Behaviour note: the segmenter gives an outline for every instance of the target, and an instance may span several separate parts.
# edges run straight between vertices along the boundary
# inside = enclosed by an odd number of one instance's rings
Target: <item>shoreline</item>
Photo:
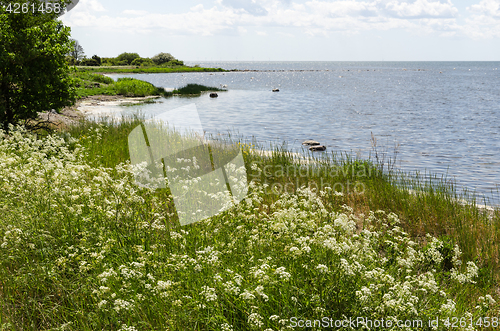
[[[93,114],[98,108],[96,107],[120,106],[124,106],[144,103],[154,99],[160,98],[162,96],[155,95],[140,97],[128,97],[120,95],[95,95],[91,96],[88,96],[76,101],[73,105],[63,108],[60,113],[56,113],[49,111],[39,113],[38,119],[49,122],[59,128],[62,128],[59,126],[67,126],[76,124],[81,121],[86,119],[87,116]]]
[[[98,74],[113,73],[178,73],[201,72],[228,72],[230,71],[220,68],[189,67],[168,68],[164,67],[149,67],[123,66],[122,67],[116,66],[108,67],[94,66],[96,67],[88,66],[74,66],[75,70],[79,72],[89,72]]]

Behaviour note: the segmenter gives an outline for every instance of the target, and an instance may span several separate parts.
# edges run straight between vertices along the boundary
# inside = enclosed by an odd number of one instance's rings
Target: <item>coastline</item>
[[[148,67],[126,66],[109,66],[111,67],[99,66],[94,67],[88,66],[74,66],[75,69],[80,72],[89,72],[102,74],[109,73],[171,73],[204,72],[226,72],[230,71],[220,68],[191,67],[166,68],[168,67]]]
[[[60,127],[74,125],[85,119],[89,115],[93,114],[97,115],[107,108],[105,107],[124,106],[144,103],[161,97],[157,95],[153,95],[142,97],[128,97],[120,95],[91,95],[76,101],[74,105],[63,108],[60,113],[55,113],[51,111],[48,111],[40,113],[38,118],[43,121],[47,121],[51,124]]]

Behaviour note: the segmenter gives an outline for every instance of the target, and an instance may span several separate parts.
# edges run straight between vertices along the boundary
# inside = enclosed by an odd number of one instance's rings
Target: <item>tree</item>
[[[81,66],[100,66],[100,65],[95,59],[91,58],[92,59],[85,58],[81,60],[80,63]]]
[[[92,58],[100,67],[101,64],[101,58],[99,56],[95,55],[93,55]]]
[[[153,65],[153,63],[151,59],[147,58],[135,58],[131,63],[131,65],[138,66],[146,66]]]
[[[177,60],[169,53],[162,53],[164,52],[160,53],[151,58],[154,63],[158,65],[169,62],[175,60]]]
[[[82,60],[85,56],[84,50],[77,40],[71,39],[71,40],[73,43],[71,51],[69,53],[70,56],[77,62]]]
[[[74,91],[69,73],[69,67],[64,56],[71,50],[70,29],[55,19],[56,15],[26,13],[13,14],[6,12],[0,1],[0,124],[6,132],[11,124],[22,122],[29,127],[34,128],[31,119],[37,118],[38,112],[53,109],[57,110],[72,103],[74,99]],[[39,0],[33,0],[32,3],[39,4]]]
[[[126,53],[126,52],[121,54],[116,58],[119,63],[121,62],[121,64],[125,63],[125,65],[130,65],[136,58],[140,58],[139,54],[137,53]]]

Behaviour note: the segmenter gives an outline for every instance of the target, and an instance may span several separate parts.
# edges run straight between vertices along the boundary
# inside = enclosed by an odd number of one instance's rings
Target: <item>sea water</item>
[[[373,149],[373,136],[377,142],[377,150],[389,152],[388,157],[394,157],[393,151],[397,146],[397,166],[408,172],[425,172],[455,180],[459,187],[490,197],[497,195],[500,182],[500,91],[500,62],[221,62],[193,63],[186,64],[244,70],[236,72],[110,75],[115,78],[131,76],[165,88],[174,88],[194,83],[218,87],[226,84],[228,91],[219,93],[219,98],[213,99],[205,94],[197,98],[176,97],[164,99],[159,103],[123,108],[123,114],[141,112],[149,116],[192,103],[196,104],[204,130],[212,134],[232,132],[247,138],[253,137],[260,142],[286,143],[289,148],[300,151],[302,140],[314,139],[327,147],[327,151],[343,151],[366,158]],[[276,87],[280,92],[271,92]]]

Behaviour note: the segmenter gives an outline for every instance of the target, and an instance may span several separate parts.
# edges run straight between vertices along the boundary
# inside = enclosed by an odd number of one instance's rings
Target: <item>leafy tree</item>
[[[136,58],[140,58],[139,54],[135,53],[126,53],[126,52],[121,54],[116,58],[119,63],[123,63],[123,61],[126,61],[126,65],[130,65]]]
[[[71,40],[73,43],[71,51],[68,54],[77,62],[82,60],[85,56],[84,50],[77,40],[71,39]]]
[[[151,58],[154,63],[158,65],[169,62],[175,60],[177,60],[169,53],[160,53]]]
[[[85,66],[100,66],[100,64],[93,58],[90,59],[86,58],[82,60],[81,59],[80,65]]]
[[[74,102],[74,91],[69,73],[69,67],[64,56],[71,51],[70,28],[66,27],[59,21],[55,20],[56,16],[42,13],[13,14],[6,12],[0,0],[0,124],[7,132],[9,123],[23,122],[29,127],[34,128],[38,127],[31,120],[37,118],[38,112],[53,109],[57,110]],[[39,0],[33,0],[32,3],[39,4]]]
[[[153,65],[153,63],[151,59],[147,58],[135,58],[131,63],[131,65],[138,66],[144,66]]]
[[[101,65],[101,58],[99,56],[95,55],[93,55],[92,58],[98,65]]]
[[[169,61],[167,64],[167,65],[174,66],[184,66],[184,62],[180,60],[171,60],[173,61]]]

